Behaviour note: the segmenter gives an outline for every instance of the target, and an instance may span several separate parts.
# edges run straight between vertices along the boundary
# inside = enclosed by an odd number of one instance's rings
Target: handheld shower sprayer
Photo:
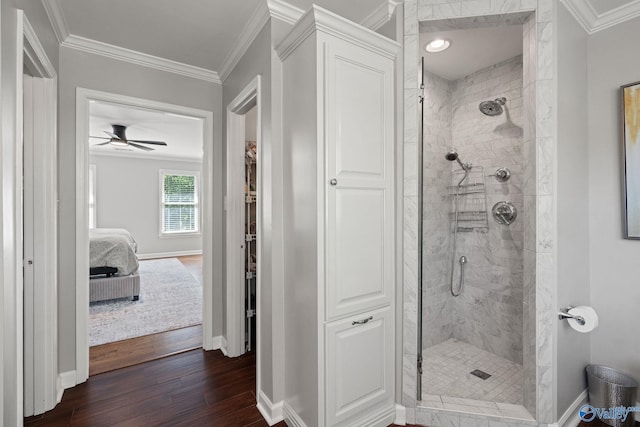
[[[445,159],[449,161],[457,161],[464,171],[468,171],[470,170],[472,166],[468,163],[463,163],[460,159],[458,153],[454,150],[449,150],[445,155]]]

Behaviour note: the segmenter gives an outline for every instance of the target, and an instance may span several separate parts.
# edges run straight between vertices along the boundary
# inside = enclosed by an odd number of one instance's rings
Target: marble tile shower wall
[[[523,211],[522,181],[523,153],[523,109],[522,98],[523,76],[522,55],[478,71],[455,82],[452,97],[452,143],[464,161],[484,169],[487,193],[487,211],[500,200],[507,200],[514,204],[519,213]],[[479,231],[458,233],[458,247],[457,256],[465,255],[468,260],[465,270],[465,287],[460,297],[453,299],[453,337],[522,365],[522,351],[523,247],[523,223],[521,219],[508,226],[498,224],[489,216],[489,231],[485,233]],[[478,106],[481,101],[492,100],[501,97],[507,97],[505,112],[499,116],[490,117],[480,113]],[[499,167],[508,167],[513,174],[507,183],[500,183],[492,176]],[[461,196],[459,208],[464,209],[465,196]],[[459,276],[456,271],[456,283]]]

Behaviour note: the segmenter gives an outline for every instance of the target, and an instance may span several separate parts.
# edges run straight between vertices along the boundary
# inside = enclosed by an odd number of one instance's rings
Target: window
[[[169,171],[161,171],[161,234],[166,235],[192,233],[199,233],[199,202],[198,197],[199,175],[197,172]]]
[[[96,228],[97,224],[96,201],[96,164],[91,164],[89,168],[89,228],[91,229]]]

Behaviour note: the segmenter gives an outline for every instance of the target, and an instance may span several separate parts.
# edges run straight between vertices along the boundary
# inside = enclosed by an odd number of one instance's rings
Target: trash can
[[[586,368],[588,378],[589,402],[592,407],[597,408],[603,408],[607,410],[618,407],[635,407],[638,384],[636,380],[628,375],[611,368],[600,365],[588,365]],[[608,417],[601,418],[601,421],[611,426],[618,427],[634,426],[634,413],[630,412],[624,422],[619,419],[607,419]]]

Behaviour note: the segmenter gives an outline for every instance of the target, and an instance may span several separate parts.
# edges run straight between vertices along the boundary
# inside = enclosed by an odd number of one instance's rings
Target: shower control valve
[[[509,180],[511,176],[511,173],[509,169],[505,167],[501,167],[499,168],[498,168],[495,174],[490,176],[495,176],[496,180],[500,182],[505,182]]]

